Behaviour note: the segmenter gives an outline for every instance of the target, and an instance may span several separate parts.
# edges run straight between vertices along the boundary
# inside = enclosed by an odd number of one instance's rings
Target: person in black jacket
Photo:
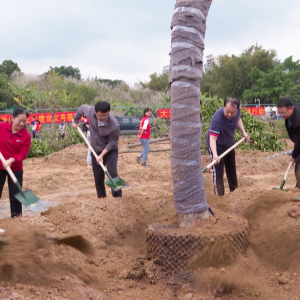
[[[290,161],[295,163],[295,173],[297,184],[296,182],[296,187],[300,188],[300,103],[294,104],[288,97],[282,97],[277,103],[277,110],[279,115],[285,120],[285,124],[288,134],[290,138],[294,143],[294,147]]]

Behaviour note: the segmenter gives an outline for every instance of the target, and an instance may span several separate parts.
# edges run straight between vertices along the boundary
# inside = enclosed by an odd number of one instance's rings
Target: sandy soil
[[[6,231],[2,236],[7,243],[0,248],[0,299],[122,299],[152,300],[161,299],[199,300],[218,299],[290,299],[300,299],[300,270],[298,254],[300,247],[300,204],[293,200],[300,195],[299,190],[294,188],[295,178],[291,170],[285,185],[289,192],[272,190],[273,187],[279,187],[289,162],[289,157],[283,156],[270,160],[264,158],[272,153],[237,151],[237,165],[239,188],[231,194],[227,193],[224,197],[213,196],[212,173],[207,173],[205,182],[208,200],[216,215],[229,214],[233,216],[242,215],[250,224],[250,246],[246,256],[241,256],[225,267],[200,267],[195,266],[174,285],[174,278],[163,277],[153,262],[147,259],[145,244],[145,230],[149,224],[160,220],[172,222],[177,219],[172,197],[169,153],[159,152],[150,154],[149,159],[150,168],[143,168],[135,162],[136,153],[121,154],[119,158],[119,176],[129,182],[131,186],[123,190],[123,199],[113,199],[109,190],[107,199],[97,199],[95,191],[92,170],[86,167],[86,146],[76,145],[47,157],[36,159],[27,159],[24,163],[24,190],[29,188],[39,197],[57,205],[38,215],[28,215],[17,219],[1,218],[0,227]],[[77,250],[65,245],[55,245],[45,237],[63,237],[80,234],[91,242],[95,250],[95,255],[86,255]],[[8,216],[8,192],[6,187],[0,204]],[[134,140],[123,138],[121,142],[121,148]],[[207,165],[210,161],[208,156],[203,155],[203,166]],[[288,140],[287,149],[292,149],[291,144]],[[164,144],[152,147],[165,148]]]

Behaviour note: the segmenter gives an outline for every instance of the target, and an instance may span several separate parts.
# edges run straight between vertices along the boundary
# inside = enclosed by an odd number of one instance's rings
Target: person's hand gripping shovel
[[[107,176],[108,176],[109,180],[105,181],[105,184],[109,186],[112,190],[117,191],[129,186],[130,186],[130,183],[128,183],[123,180],[119,177],[112,178],[106,167],[105,167],[101,161],[100,160],[100,165]],[[78,125],[77,128],[77,129],[80,134],[85,141],[88,146],[95,157],[96,159],[98,156],[88,141],[86,137]]]
[[[40,199],[30,190],[23,191],[22,188],[13,172],[12,171],[10,167],[7,167],[6,170],[17,188],[18,188],[19,192],[15,195],[14,196],[26,207],[30,210],[34,212],[37,212],[43,210],[46,206],[45,202]],[[3,164],[6,162],[6,161],[1,152],[0,153],[0,158]]]
[[[219,159],[223,158],[223,157],[236,147],[240,144],[245,140],[245,137],[244,137],[241,139],[232,146],[219,156]],[[213,161],[202,170],[203,174],[205,172],[217,162],[215,159],[214,161]]]

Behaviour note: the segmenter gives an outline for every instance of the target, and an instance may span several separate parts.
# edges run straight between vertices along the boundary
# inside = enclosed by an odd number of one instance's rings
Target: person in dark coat
[[[285,124],[288,134],[290,138],[294,143],[294,147],[290,161],[296,164],[295,165],[296,187],[300,188],[300,103],[294,104],[290,98],[284,97],[278,100],[277,105],[277,110],[278,114],[285,120]]]

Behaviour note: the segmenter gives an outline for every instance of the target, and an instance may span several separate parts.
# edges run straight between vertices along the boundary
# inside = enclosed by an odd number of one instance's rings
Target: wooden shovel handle
[[[233,149],[243,142],[245,139],[245,137],[244,137],[241,139],[232,146],[219,156],[220,159],[224,157],[227,154]],[[212,166],[216,163],[216,160],[213,161],[203,169],[203,172],[210,168]]]
[[[6,170],[9,174],[14,183],[18,182],[17,181],[17,179],[9,166],[8,168],[7,166]],[[6,161],[1,152],[0,153],[0,158],[2,162],[3,163],[7,162]]]
[[[285,182],[286,181],[288,174],[292,166],[293,162],[290,162],[284,177]]]
[[[86,137],[78,125],[77,128],[77,129],[80,134],[85,141],[88,146],[95,157],[96,158],[98,157],[97,153],[94,150],[88,141]],[[106,173],[107,171],[106,167],[105,167],[101,161],[100,160],[100,164],[104,172]]]

